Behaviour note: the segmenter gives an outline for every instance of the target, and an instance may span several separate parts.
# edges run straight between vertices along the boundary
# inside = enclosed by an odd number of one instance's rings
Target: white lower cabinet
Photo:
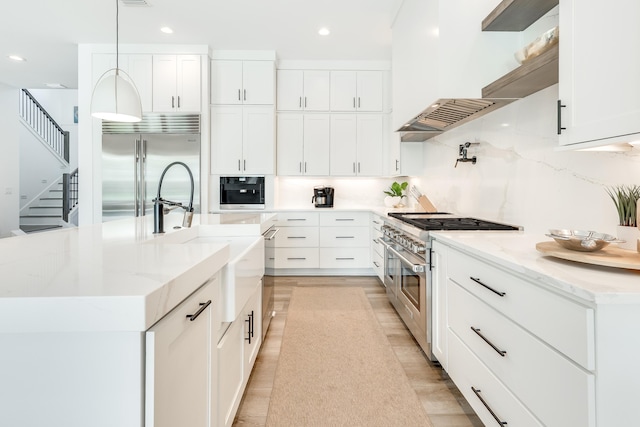
[[[222,426],[227,426],[232,424],[240,400],[242,396],[242,385],[244,364],[242,355],[243,351],[243,339],[244,325],[243,318],[232,323],[224,333],[217,346],[218,356],[218,364],[217,368],[218,372],[218,420],[217,425]]]
[[[432,347],[434,354],[486,426],[504,422],[508,425],[527,426],[596,426],[596,383],[595,316],[594,309],[543,288],[536,283],[482,259],[461,251],[436,240],[433,245],[432,296],[433,300]]]
[[[145,425],[157,427],[183,425],[207,427],[209,422],[211,403],[210,386],[216,382],[215,367],[215,353],[212,348],[214,321],[217,303],[214,287],[210,282],[198,290],[146,332],[145,417]]]
[[[217,366],[218,380],[217,384],[218,400],[218,409],[217,426],[230,426],[233,422],[262,342],[261,321],[262,323],[261,302],[262,283],[258,282],[254,293],[249,298],[241,313],[234,322],[227,324],[217,345]]]

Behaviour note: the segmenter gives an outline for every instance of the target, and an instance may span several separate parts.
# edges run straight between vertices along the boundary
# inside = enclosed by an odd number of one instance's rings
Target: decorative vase
[[[390,207],[394,207],[400,203],[401,199],[401,197],[397,196],[386,196],[384,200],[384,202],[385,206]]]
[[[619,243],[618,247],[622,249],[629,250],[638,251],[638,241],[640,238],[640,229],[636,227],[630,226],[617,226],[617,238],[621,240],[625,240],[625,243]]]

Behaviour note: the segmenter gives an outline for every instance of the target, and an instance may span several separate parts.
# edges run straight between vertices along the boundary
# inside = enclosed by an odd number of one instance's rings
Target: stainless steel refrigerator
[[[159,179],[166,166],[175,161],[181,161],[188,165],[192,172],[195,184],[193,205],[196,213],[200,213],[200,187],[199,183],[200,171],[200,134],[173,134],[117,133],[115,134],[103,134],[102,147],[102,197],[103,221],[135,216],[153,215],[153,200],[157,195]],[[171,167],[164,176],[161,195],[164,199],[181,202],[186,206],[189,202],[190,190],[190,179],[187,170],[182,167]],[[181,215],[183,210],[177,210]]]

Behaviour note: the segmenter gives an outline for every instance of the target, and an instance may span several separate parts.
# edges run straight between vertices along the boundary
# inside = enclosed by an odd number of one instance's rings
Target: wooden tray
[[[598,251],[590,252],[583,252],[571,250],[564,248],[554,241],[541,242],[536,244],[536,249],[544,254],[567,260],[596,265],[618,268],[640,270],[640,253],[633,251],[621,249],[614,245],[610,245],[605,248]]]

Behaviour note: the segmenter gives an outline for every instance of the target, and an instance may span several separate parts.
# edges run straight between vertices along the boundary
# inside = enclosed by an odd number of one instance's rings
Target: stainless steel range
[[[384,281],[388,298],[429,359],[436,362],[431,350],[431,242],[430,231],[453,230],[471,230],[512,231],[521,230],[520,227],[473,218],[456,216],[446,213],[389,213],[382,230],[384,236],[382,242],[385,247],[384,266]]]

